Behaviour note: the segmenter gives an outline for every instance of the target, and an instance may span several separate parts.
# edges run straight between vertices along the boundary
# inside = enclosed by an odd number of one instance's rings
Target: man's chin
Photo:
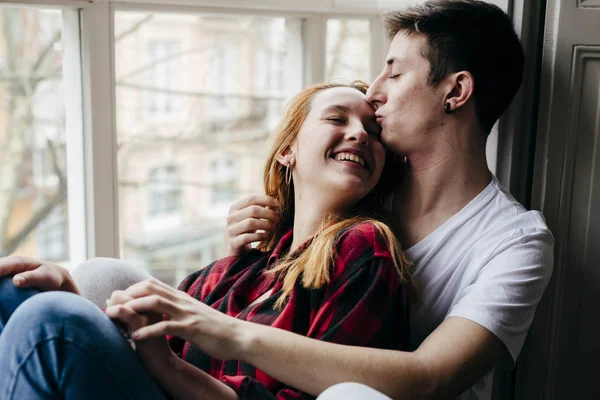
[[[383,133],[381,136],[381,141],[385,147],[388,151],[396,154],[400,154],[402,153],[400,144],[397,136],[393,136],[393,134],[389,135],[392,137],[385,136]]]

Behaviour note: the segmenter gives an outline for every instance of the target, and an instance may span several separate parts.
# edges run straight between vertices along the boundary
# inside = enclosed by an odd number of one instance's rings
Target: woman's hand
[[[223,360],[237,359],[236,341],[243,332],[245,322],[226,315],[195,299],[184,292],[175,289],[155,279],[149,279],[129,287],[124,293],[132,299],[123,304],[123,306],[139,314],[152,313],[163,315],[163,319],[152,324],[140,327],[132,332],[132,337],[136,342],[166,335],[172,335],[191,342],[211,357]],[[106,313],[113,312],[110,306]]]
[[[227,219],[227,225],[225,231],[225,247],[227,256],[237,256],[243,254],[251,249],[251,244],[255,242],[259,242],[267,237],[268,233],[274,231],[276,222],[279,222],[279,216],[274,209],[278,206],[276,198],[262,195],[244,197],[231,206]]]
[[[24,257],[14,256],[7,257],[0,258],[0,277],[14,275],[13,282],[16,286],[24,288],[37,288],[43,291],[65,291],[80,294],[75,283],[67,269],[59,265]]]
[[[108,307],[105,311],[107,315],[112,319],[116,319],[126,324],[133,331],[137,330],[143,327],[148,326],[163,320],[163,315],[155,313],[138,313],[126,305],[129,302],[134,299],[123,291],[114,291],[111,296],[106,302]],[[170,348],[165,336],[163,335],[146,339],[134,340],[135,349],[138,354],[152,375],[159,373],[175,355]]]

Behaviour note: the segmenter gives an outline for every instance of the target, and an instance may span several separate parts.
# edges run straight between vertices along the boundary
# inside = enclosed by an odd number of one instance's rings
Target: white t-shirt
[[[413,276],[418,286],[419,300],[411,311],[411,348],[416,349],[430,333],[448,317],[463,317],[478,323],[492,332],[503,342],[511,357],[502,364],[511,367],[519,354],[536,308],[553,270],[553,238],[545,223],[542,214],[536,211],[528,211],[513,198],[494,176],[492,182],[475,198],[460,211],[420,242],[405,251],[414,264]],[[459,399],[491,399],[493,371],[462,395]]]

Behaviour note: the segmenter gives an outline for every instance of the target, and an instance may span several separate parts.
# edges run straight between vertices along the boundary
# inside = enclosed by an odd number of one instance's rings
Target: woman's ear
[[[295,157],[290,147],[287,147],[284,151],[277,156],[277,161],[284,166],[292,165],[295,164]]]
[[[473,76],[469,71],[461,71],[450,75],[450,79],[451,89],[446,98],[445,104],[450,104],[449,110],[453,111],[464,106],[473,96],[474,93],[475,83]]]

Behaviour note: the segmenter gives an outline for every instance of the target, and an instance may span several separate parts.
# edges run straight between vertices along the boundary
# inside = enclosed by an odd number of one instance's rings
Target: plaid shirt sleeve
[[[343,231],[336,243],[337,253],[330,281],[323,293],[322,301],[311,310],[311,322],[307,336],[316,339],[341,344],[388,349],[406,349],[408,345],[408,305],[407,290],[403,285],[394,266],[392,256],[374,225],[367,223],[362,223]],[[294,388],[286,387],[276,393],[271,392],[255,379],[240,376],[227,378],[227,383],[234,388],[242,399],[313,399],[315,398]]]
[[[207,266],[190,274],[178,285],[178,289],[192,295],[199,290],[209,292],[213,290],[220,278],[227,270],[238,258],[231,256],[213,262]],[[183,339],[169,335],[167,338],[170,347],[174,352],[180,356],[186,342]]]

